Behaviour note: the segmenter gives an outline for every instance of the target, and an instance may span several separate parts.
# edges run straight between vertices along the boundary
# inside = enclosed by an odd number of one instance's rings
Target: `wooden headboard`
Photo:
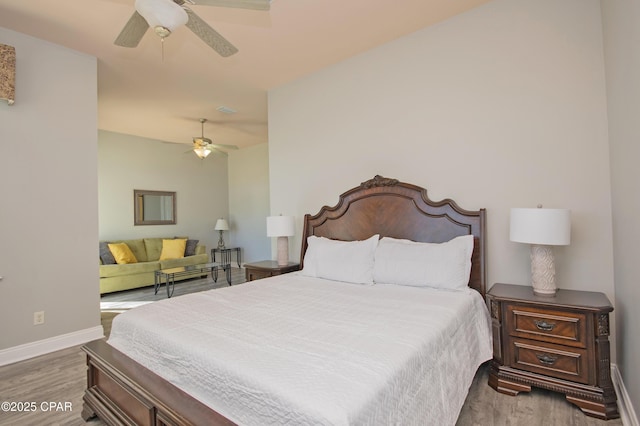
[[[428,198],[426,189],[418,186],[379,176],[375,177],[340,195],[338,204],[333,207],[323,206],[316,215],[305,214],[300,260],[302,268],[307,245],[307,237],[313,235],[344,241],[363,240],[376,234],[401,239],[408,239],[419,242],[442,243],[458,236],[473,234],[474,238],[474,248],[469,286],[480,292],[484,298],[486,287],[486,267],[485,244],[486,210],[468,211],[461,208],[453,201],[449,199],[436,202]]]

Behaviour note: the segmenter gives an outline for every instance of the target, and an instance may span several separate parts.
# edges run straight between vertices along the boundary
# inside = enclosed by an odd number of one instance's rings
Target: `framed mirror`
[[[176,224],[176,192],[145,190],[134,190],[134,225],[163,225]]]

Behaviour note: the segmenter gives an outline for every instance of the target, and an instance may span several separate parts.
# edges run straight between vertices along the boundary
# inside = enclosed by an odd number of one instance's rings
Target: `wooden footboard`
[[[96,340],[81,347],[87,356],[87,388],[85,392],[82,416],[85,421],[96,415],[109,425],[147,425],[151,426],[178,425],[235,425],[231,421],[179,389],[110,346],[103,340]]]

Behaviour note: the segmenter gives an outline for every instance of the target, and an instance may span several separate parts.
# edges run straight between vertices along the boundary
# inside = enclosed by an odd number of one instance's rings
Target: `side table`
[[[299,263],[290,262],[286,265],[282,266],[278,265],[277,261],[268,260],[251,263],[244,264],[245,270],[246,281],[251,281],[291,272],[299,270]]]
[[[219,263],[223,265],[231,265],[231,254],[235,252],[236,256],[236,260],[238,267],[240,267],[242,259],[241,251],[241,247],[235,247],[231,248],[211,248],[211,258],[212,262],[216,262],[216,253],[220,253],[220,259]]]
[[[531,287],[496,283],[487,294],[487,298],[492,319],[494,353],[489,375],[489,385],[499,392],[514,396],[521,392],[529,392],[534,386],[565,394],[566,399],[580,408],[585,414],[602,419],[619,418],[614,388],[611,379],[609,329],[609,313],[614,310],[604,293],[559,289],[554,297],[534,295]]]

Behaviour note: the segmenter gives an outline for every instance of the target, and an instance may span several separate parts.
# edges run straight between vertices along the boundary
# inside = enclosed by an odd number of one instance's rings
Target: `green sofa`
[[[142,238],[144,239],[120,240],[110,240],[109,243],[126,243],[139,262],[127,264],[104,264],[100,261],[99,271],[100,293],[102,294],[154,285],[155,270],[206,263],[210,261],[204,245],[196,245],[195,255],[175,259],[159,260],[162,250],[162,238]],[[197,277],[200,273],[190,276],[186,276],[175,279],[185,279]]]

